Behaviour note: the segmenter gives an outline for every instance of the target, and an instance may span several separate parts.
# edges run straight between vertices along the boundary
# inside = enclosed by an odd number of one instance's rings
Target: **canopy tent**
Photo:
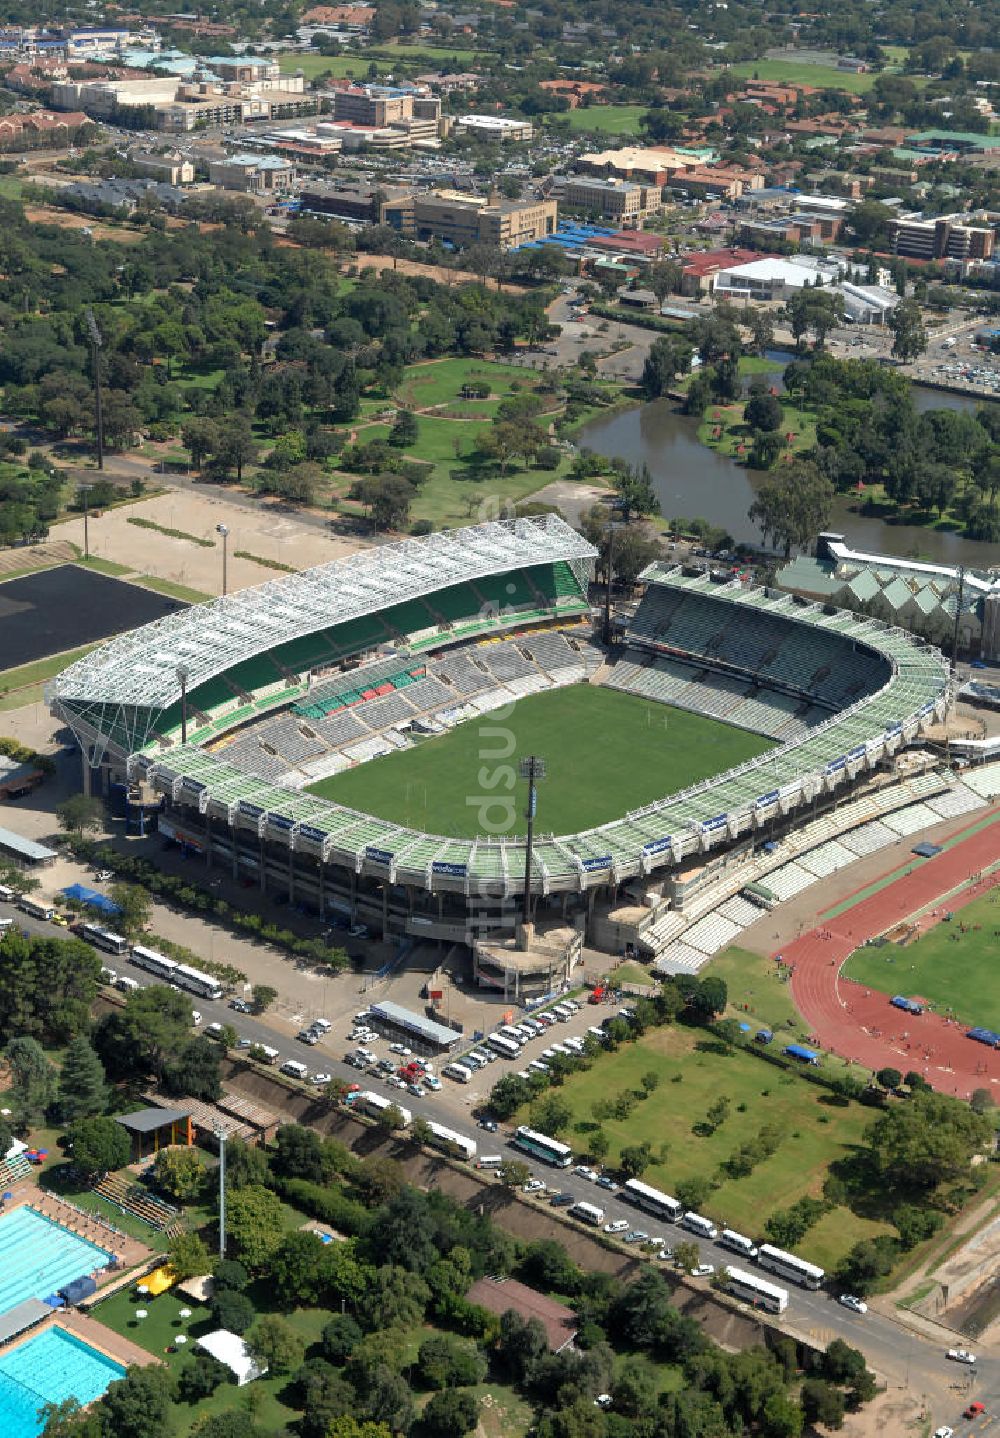
[[[111,899],[97,891],[78,883],[64,888],[61,892],[65,897],[73,899],[109,917],[120,915],[122,911],[120,906],[114,903]]]
[[[234,1375],[238,1386],[243,1386],[266,1373],[266,1366],[260,1366],[251,1358],[244,1341],[241,1337],[225,1329],[219,1329],[196,1340],[195,1346],[209,1353],[228,1368]]]

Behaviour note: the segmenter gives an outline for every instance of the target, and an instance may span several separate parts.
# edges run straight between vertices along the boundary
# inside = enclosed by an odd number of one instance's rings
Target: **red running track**
[[[934,1014],[911,1015],[891,1007],[888,995],[841,977],[840,970],[846,959],[868,939],[881,934],[1000,860],[1000,824],[994,824],[924,863],[915,871],[781,949],[780,960],[791,968],[791,986],[795,1005],[811,1028],[816,1043],[837,1054],[875,1071],[883,1067],[919,1071],[935,1089],[967,1098],[977,1088],[1000,1084],[1000,1053],[965,1037],[967,1026]],[[980,880],[946,903],[953,913],[1000,882],[999,872]]]

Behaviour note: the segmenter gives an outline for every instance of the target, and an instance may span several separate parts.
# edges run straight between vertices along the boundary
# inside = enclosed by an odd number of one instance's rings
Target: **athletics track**
[[[889,1067],[920,1072],[935,1089],[967,1098],[976,1088],[997,1085],[1000,1100],[1000,1053],[965,1037],[967,1025],[930,1013],[912,1015],[891,1006],[888,995],[842,977],[840,971],[847,958],[868,939],[877,937],[924,909],[933,909],[938,900],[1000,861],[1000,824],[993,824],[931,859],[899,881],[875,893],[782,948],[779,960],[791,969],[792,998],[819,1045],[872,1070]],[[976,882],[939,905],[952,913],[1000,883],[1000,871]]]

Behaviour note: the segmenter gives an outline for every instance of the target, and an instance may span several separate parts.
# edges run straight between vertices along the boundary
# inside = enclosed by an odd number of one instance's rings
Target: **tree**
[[[247,1268],[237,1260],[229,1259],[218,1259],[212,1272],[215,1291],[220,1291],[223,1287],[236,1291],[244,1291],[249,1285],[251,1276]]]
[[[284,1233],[284,1211],[279,1197],[269,1190],[258,1186],[247,1186],[227,1196],[227,1229],[235,1248],[244,1262],[251,1268],[259,1268],[263,1266],[280,1243]]]
[[[647,288],[652,291],[661,305],[666,297],[677,289],[682,277],[682,267],[678,262],[670,260],[656,262],[649,267],[644,277]]]
[[[218,469],[221,474],[226,475],[235,469],[237,482],[242,482],[244,468],[256,462],[258,451],[250,421],[244,414],[230,417],[221,431],[213,458],[213,469]]]
[[[131,1147],[128,1134],[122,1126],[110,1118],[95,1117],[78,1120],[69,1131],[70,1147],[74,1163],[85,1175],[97,1175],[121,1169],[127,1165],[131,1157]]]
[[[94,1046],[111,1077],[137,1079],[149,1073],[159,1079],[171,1065],[176,1063],[191,1041],[191,1000],[185,994],[162,985],[150,985],[130,994],[124,1009],[104,1016],[95,1029]]]
[[[66,1051],[58,1082],[59,1113],[63,1122],[69,1124],[81,1118],[91,1117],[102,1113],[107,1103],[107,1088],[103,1066],[86,1036],[81,1033],[72,1040]]]
[[[115,918],[115,928],[129,938],[136,938],[149,926],[152,909],[152,900],[145,890],[135,885],[115,882],[110,891],[110,898],[120,911]]]
[[[172,1403],[175,1385],[173,1375],[169,1369],[158,1364],[150,1367],[129,1367],[124,1378],[111,1384],[101,1401],[100,1409],[103,1432],[116,1438],[149,1438],[150,1434],[169,1432]]]
[[[886,1067],[879,1070],[876,1075],[876,1080],[881,1087],[890,1091],[894,1091],[899,1088],[902,1080],[902,1076],[896,1068]]]
[[[278,992],[275,988],[265,985],[255,985],[253,991],[253,1000],[255,1011],[260,1014],[266,1011],[278,997]]]
[[[235,1191],[241,1188],[254,1185],[265,1186],[269,1170],[267,1152],[256,1145],[249,1145],[243,1139],[232,1138],[227,1141],[227,1160],[226,1181],[228,1191]]]
[[[254,1305],[246,1294],[227,1289],[223,1289],[213,1294],[211,1307],[214,1321],[221,1327],[237,1334],[244,1334],[252,1325],[256,1316]]]
[[[202,469],[208,456],[217,452],[221,442],[221,433],[217,424],[211,419],[197,417],[188,421],[181,429],[181,442],[188,450],[195,468]]]
[[[192,1404],[211,1396],[222,1383],[232,1379],[231,1371],[216,1358],[205,1352],[197,1352],[191,1356],[181,1371],[178,1380],[178,1395],[182,1401]]]
[[[533,1123],[536,1129],[552,1136],[556,1136],[567,1128],[572,1118],[572,1110],[568,1102],[557,1094],[547,1093],[532,1106],[531,1112]]]
[[[207,1247],[202,1239],[197,1233],[182,1231],[171,1238],[168,1250],[168,1258],[170,1269],[177,1280],[182,1281],[192,1277],[205,1275],[211,1271],[211,1257]]]
[[[522,1188],[528,1181],[530,1177],[530,1170],[527,1164],[517,1159],[508,1159],[499,1167],[498,1176],[502,1185],[506,1188],[512,1190]]]
[[[250,1332],[246,1341],[251,1356],[273,1376],[291,1371],[301,1364],[305,1349],[305,1342],[301,1335],[284,1319],[276,1315],[267,1315],[259,1320]]]
[[[867,247],[875,246],[886,238],[889,223],[893,216],[893,211],[876,199],[867,198],[854,205],[849,213],[848,220],[849,225],[859,243]]]
[[[765,542],[772,541],[789,559],[793,546],[804,546],[811,542],[828,522],[834,495],[833,486],[812,461],[796,461],[783,469],[779,476],[762,486],[748,512],[748,517],[761,528]]]
[[[841,295],[822,288],[803,287],[795,292],[786,305],[786,315],[795,340],[800,342],[808,332],[812,331],[817,349],[822,351],[828,332],[842,322],[844,311],[844,302]]]
[[[913,1094],[908,1103],[890,1107],[866,1130],[864,1138],[876,1170],[889,1184],[927,1189],[967,1173],[973,1156],[986,1150],[992,1143],[994,1135],[990,1119],[944,1095],[930,1092]]]
[[[157,1186],[172,1198],[182,1202],[188,1202],[196,1198],[204,1188],[206,1174],[200,1155],[195,1148],[172,1146],[159,1150],[154,1163],[154,1178]]]
[[[618,495],[618,504],[623,522],[627,525],[635,518],[641,518],[660,513],[660,504],[654,488],[651,474],[647,465],[644,463],[635,467],[627,465],[615,471],[612,482]]]
[[[487,1367],[485,1357],[470,1343],[447,1334],[436,1333],[425,1339],[420,1346],[418,1356],[418,1368],[421,1381],[426,1387],[437,1390],[450,1387],[471,1386],[481,1382],[485,1375]]]
[[[11,1072],[9,1095],[9,1106],[13,1112],[15,1125],[20,1128],[33,1126],[40,1122],[53,1098],[56,1086],[56,1075],[41,1046],[34,1038],[25,1036],[11,1039],[4,1050],[4,1055]]]
[[[919,302],[914,299],[903,299],[889,312],[887,323],[894,336],[892,354],[902,363],[909,363],[927,350],[928,339]]]
[[[80,794],[70,797],[57,806],[56,812],[58,821],[63,829],[80,834],[99,829],[103,823],[103,806],[100,800],[91,796]]]
[[[324,1177],[324,1163],[322,1142],[318,1134],[313,1130],[297,1124],[285,1124],[278,1128],[275,1139],[275,1153],[271,1165],[277,1174],[287,1178],[300,1178],[319,1183]]]
[[[621,1151],[620,1160],[620,1167],[623,1174],[629,1179],[639,1178],[649,1165],[652,1157],[651,1147],[648,1141],[640,1144],[624,1146]]]
[[[673,1261],[681,1271],[690,1273],[699,1265],[701,1256],[698,1245],[692,1241],[685,1240],[675,1245],[673,1249]]]
[[[422,1423],[424,1430],[434,1438],[461,1438],[476,1426],[478,1419],[478,1405],[474,1394],[454,1389],[434,1393],[423,1412]]]
[[[285,1235],[271,1256],[268,1266],[268,1274],[275,1293],[282,1305],[290,1309],[299,1306],[307,1306],[318,1301],[327,1285],[324,1245],[316,1233],[307,1229]]]
[[[746,323],[751,333],[751,347],[756,355],[762,355],[773,345],[775,332],[774,320],[768,311],[761,309],[753,309],[747,318]]]
[[[414,491],[410,482],[401,476],[386,474],[359,479],[351,487],[350,496],[357,499],[367,507],[373,524],[376,529],[399,531],[405,528]]]
[[[347,1360],[362,1341],[363,1335],[362,1330],[353,1317],[345,1313],[334,1315],[323,1329],[321,1340],[323,1354],[332,1363],[339,1366]]]
[[[681,335],[666,335],[655,338],[644,363],[640,384],[644,397],[651,400],[660,397],[671,388],[677,375],[689,373],[694,352],[691,343]]]
[[[744,419],[754,431],[774,431],[780,428],[784,416],[781,404],[777,397],[766,392],[753,394],[747,401],[744,411]]]
[[[212,1103],[221,1097],[220,1054],[227,1047],[200,1036],[188,1041],[172,1063],[164,1069],[163,1086],[168,1093],[192,1097]]]
[[[397,413],[388,437],[388,443],[397,448],[408,448],[415,444],[419,437],[419,429],[416,417],[410,410],[400,409]]]
[[[978,1088],[971,1094],[970,1105],[974,1113],[983,1115],[988,1114],[994,1106],[994,1099],[991,1090],[984,1088]]]
[[[690,1007],[708,1020],[725,1011],[728,1001],[728,990],[725,980],[715,977],[709,977],[699,981],[689,996]]]

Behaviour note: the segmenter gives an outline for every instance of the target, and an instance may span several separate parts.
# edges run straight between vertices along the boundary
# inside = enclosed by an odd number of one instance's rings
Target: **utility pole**
[[[99,472],[104,470],[104,443],[100,353],[104,342],[92,310],[88,308],[85,313],[85,317],[90,339],[95,400],[97,455],[97,465]]]
[[[189,669],[182,665],[177,667],[175,673],[181,687],[181,742],[184,746],[187,741],[187,686],[189,675]]]
[[[226,1149],[227,1133],[220,1128],[215,1131],[219,1144],[219,1256],[223,1261],[226,1256]]]
[[[216,524],[216,532],[221,536],[223,548],[222,581],[222,594],[224,598],[227,593],[227,550],[228,538],[230,531],[228,526],[224,523]]]
[[[531,923],[531,877],[534,821],[536,813],[537,803],[536,783],[546,777],[545,761],[537,756],[531,755],[520,759],[519,764],[520,777],[528,781],[528,803],[526,812],[527,828],[525,866],[523,919],[526,926]]]

